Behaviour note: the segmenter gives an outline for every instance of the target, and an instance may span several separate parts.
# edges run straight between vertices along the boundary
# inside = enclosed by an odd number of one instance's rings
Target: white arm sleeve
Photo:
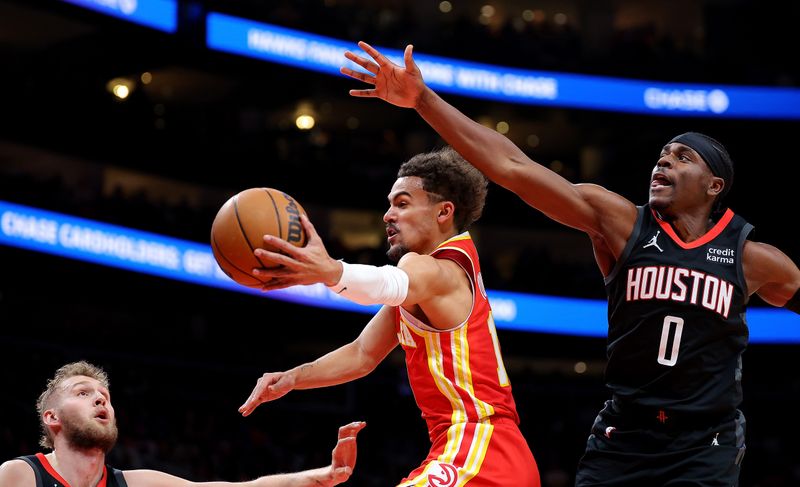
[[[407,296],[409,287],[409,278],[407,273],[397,267],[388,265],[380,267],[368,265],[342,263],[343,271],[340,281],[336,285],[328,287],[334,292],[354,302],[365,305],[382,304],[393,306],[398,306],[404,302]]]

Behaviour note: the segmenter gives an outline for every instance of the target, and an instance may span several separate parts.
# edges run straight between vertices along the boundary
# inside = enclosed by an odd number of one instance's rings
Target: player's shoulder
[[[34,487],[36,484],[36,478],[32,467],[26,461],[19,459],[13,459],[0,464],[0,485],[5,486]]]
[[[746,239],[743,246],[743,258],[749,261],[753,261],[760,262],[776,258],[785,255],[781,250],[774,246],[763,242],[754,241],[749,239]]]
[[[768,280],[775,275],[779,275],[797,268],[786,254],[776,247],[766,243],[749,240],[745,240],[742,252],[742,260],[746,276],[757,280],[762,277]]]

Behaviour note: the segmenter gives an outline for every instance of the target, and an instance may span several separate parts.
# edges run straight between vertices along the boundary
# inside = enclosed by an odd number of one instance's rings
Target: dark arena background
[[[382,218],[399,163],[443,143],[415,113],[378,100],[349,98],[348,89],[363,87],[333,71],[345,58],[324,50],[297,63],[289,36],[263,34],[240,42],[250,54],[214,45],[211,18],[220,14],[286,30],[296,37],[337,42],[356,52],[358,39],[392,50],[413,42],[416,55],[519,73],[534,71],[532,86],[494,88],[497,77],[466,79],[460,93],[433,88],[469,116],[507,135],[532,158],[572,180],[601,184],[639,204],[646,202],[650,173],[662,146],[676,134],[691,130],[710,134],[727,145],[737,168],[729,205],[757,227],[752,238],[775,245],[796,261],[800,260],[795,211],[799,193],[800,69],[797,2],[738,0],[547,0],[417,1],[381,0],[134,0],[0,1],[0,202],[3,206],[0,279],[1,461],[39,451],[35,400],[56,367],[84,358],[108,370],[121,436],[108,461],[118,468],[156,468],[196,481],[249,479],[259,475],[328,465],[338,425],[365,419],[355,473],[346,486],[394,486],[424,458],[430,442],[409,389],[399,348],[369,376],[350,384],[315,391],[296,391],[242,419],[237,411],[262,372],[286,370],[353,340],[370,316],[360,312],[325,308],[164,277],[29,246],[46,237],[45,217],[13,219],[31,208],[206,246],[215,212],[231,195],[250,187],[276,187],[296,197],[308,211],[334,257],[362,263],[386,264]],[[501,327],[499,336],[521,418],[521,429],[536,456],[545,487],[570,486],[591,425],[608,394],[604,386],[605,338],[575,333],[555,316],[547,330]],[[473,227],[489,291],[603,300],[603,283],[586,236],[552,222],[498,186],[491,185],[484,217]],[[797,412],[800,408],[800,319],[782,310],[771,338],[753,341],[744,357],[744,411],[749,421],[742,487],[800,486]],[[572,75],[597,76],[620,83],[613,95],[585,79],[576,97],[553,86]],[[643,98],[625,80],[652,84]],[[751,319],[751,335],[764,322]],[[767,306],[754,297],[751,310]],[[528,102],[512,96],[533,93]],[[605,327],[603,313],[594,327]]]

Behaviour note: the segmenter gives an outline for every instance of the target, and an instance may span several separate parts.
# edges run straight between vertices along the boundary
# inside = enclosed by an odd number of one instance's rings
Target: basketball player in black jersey
[[[116,417],[109,394],[107,374],[101,369],[86,362],[77,362],[61,366],[40,397],[37,405],[43,430],[42,446],[53,449],[52,453],[27,456],[8,461],[0,465],[0,487],[187,487],[194,486],[217,487],[270,487],[333,486],[346,481],[352,473],[356,458],[356,435],[366,424],[355,422],[340,428],[338,442],[332,453],[332,464],[328,467],[294,473],[262,477],[252,481],[236,483],[220,482],[194,483],[159,471],[147,470],[120,471],[105,465],[105,455],[115,444],[117,437]]]
[[[739,467],[744,451],[744,418],[737,408],[741,400],[741,356],[749,338],[744,312],[749,296],[755,293],[768,303],[800,312],[800,270],[784,253],[772,246],[747,239],[751,226],[720,203],[733,182],[733,164],[725,148],[717,141],[697,133],[680,134],[662,147],[652,171],[649,202],[641,207],[595,184],[573,184],[533,161],[504,136],[469,119],[426,87],[412,56],[412,46],[406,47],[403,67],[395,65],[368,44],[358,44],[373,60],[347,52],[346,57],[364,68],[367,73],[341,68],[344,74],[373,85],[372,89],[350,90],[353,96],[377,97],[400,107],[414,108],[452,147],[490,178],[554,220],[587,233],[592,241],[596,261],[605,279],[609,305],[609,325],[607,383],[613,394],[596,420],[577,473],[577,486],[732,486],[738,483]]]

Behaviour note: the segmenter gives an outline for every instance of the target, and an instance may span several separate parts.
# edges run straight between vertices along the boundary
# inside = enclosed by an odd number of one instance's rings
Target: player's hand
[[[413,46],[409,45],[404,49],[404,67],[396,65],[374,48],[362,41],[357,44],[372,58],[374,62],[348,51],[344,53],[345,57],[369,71],[365,73],[345,67],[340,68],[341,73],[374,86],[372,89],[349,90],[350,95],[358,97],[377,97],[397,106],[407,108],[415,108],[426,87],[419,69],[413,59]]]
[[[363,422],[353,422],[340,428],[337,443],[332,453],[332,461],[330,466],[302,472],[295,474],[300,481],[291,485],[311,485],[323,487],[331,487],[347,481],[353,473],[356,461],[356,434],[367,425]]]
[[[262,377],[258,379],[257,384],[245,402],[238,410],[244,417],[249,416],[256,407],[262,403],[274,400],[284,396],[294,388],[295,382],[295,375],[291,372],[278,372],[276,373],[264,373]]]
[[[347,481],[352,474],[356,463],[357,451],[356,435],[366,426],[366,422],[354,422],[339,428],[337,443],[332,453],[332,462],[330,468],[330,477],[331,483],[323,485],[332,486]]]
[[[262,248],[255,249],[254,254],[260,261],[281,266],[266,268],[256,268],[252,270],[253,275],[262,280],[268,280],[261,289],[268,291],[298,285],[321,283],[331,286],[335,285],[341,277],[343,269],[341,262],[335,260],[330,257],[319,235],[306,215],[301,215],[300,219],[308,238],[306,247],[297,247],[277,237],[270,235],[263,235],[264,247],[276,249],[272,251]]]

